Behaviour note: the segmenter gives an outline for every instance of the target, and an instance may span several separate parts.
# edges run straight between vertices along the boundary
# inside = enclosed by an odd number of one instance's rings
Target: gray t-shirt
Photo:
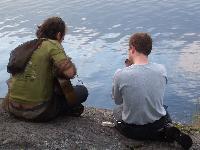
[[[167,114],[163,106],[163,102],[165,87],[167,82],[167,78],[166,71],[165,67],[160,64],[150,63],[145,65],[132,65],[116,71],[114,76],[113,83],[112,95],[114,100],[116,104],[122,106],[122,120],[127,123],[131,124],[142,125],[153,122],[160,119],[163,116]]]

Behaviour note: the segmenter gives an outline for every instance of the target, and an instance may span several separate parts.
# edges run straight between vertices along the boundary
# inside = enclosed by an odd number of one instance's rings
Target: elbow
[[[56,65],[55,72],[57,77],[64,78],[73,79],[77,73],[77,71],[74,63],[72,63],[70,59],[65,59],[67,60],[64,60],[60,62],[57,64]]]

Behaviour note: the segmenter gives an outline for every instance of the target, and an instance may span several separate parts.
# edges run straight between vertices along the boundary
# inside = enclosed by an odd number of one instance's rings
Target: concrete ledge
[[[0,149],[71,149],[75,150],[78,149],[85,149],[94,150],[98,149],[102,150],[107,149],[111,149],[115,150],[120,149],[124,150],[129,149],[142,149],[146,150],[153,149],[167,150],[176,149],[181,149],[181,147],[175,143],[170,144],[166,143],[155,142],[145,141],[137,141],[126,138],[118,133],[115,128],[105,127],[101,125],[102,121],[112,121],[111,110],[92,108],[88,107],[82,116],[78,118],[72,117],[61,117],[57,119],[47,123],[33,123],[20,121],[14,118],[0,108],[0,134],[1,132],[0,141]],[[200,149],[200,134],[197,132],[192,132],[191,135],[194,141],[194,146],[190,149]]]

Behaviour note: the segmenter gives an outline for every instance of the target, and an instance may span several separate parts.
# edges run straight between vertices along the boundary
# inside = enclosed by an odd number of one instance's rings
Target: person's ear
[[[130,50],[132,54],[134,54],[136,50],[135,47],[136,46],[131,46],[131,49]]]

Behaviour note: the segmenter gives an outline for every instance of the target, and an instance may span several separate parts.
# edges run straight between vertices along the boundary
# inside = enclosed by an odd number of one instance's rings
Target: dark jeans
[[[158,120],[152,123],[149,123],[144,125],[140,125],[128,124],[121,120],[116,121],[116,128],[120,133],[128,138],[139,140],[149,140],[166,141],[170,141],[170,139],[167,139],[165,135],[167,133],[165,132],[168,127],[172,122],[170,117],[168,113],[168,111],[166,115],[162,117]]]
[[[77,86],[72,86],[74,87],[74,91],[76,96],[76,103],[73,107],[68,105],[67,101],[62,93],[63,92],[54,92],[53,98],[49,101],[46,103],[47,107],[45,111],[38,116],[33,120],[31,121],[39,122],[43,122],[51,120],[55,118],[60,115],[66,115],[71,112],[71,111],[76,109],[77,107],[84,106],[81,103],[85,102],[88,96],[88,92],[87,88],[83,85],[75,85]]]
[[[84,107],[81,103],[85,102],[88,96],[88,91],[86,87],[82,85],[76,85],[78,86],[73,86],[76,97],[75,103],[73,106],[69,106],[66,99],[59,86],[55,86],[52,98],[48,101],[34,107],[30,109],[27,109],[17,108],[13,106],[8,97],[9,96],[6,96],[3,102],[3,106],[4,110],[8,112],[16,117],[21,120],[36,122],[44,122],[49,121],[55,118],[60,115],[67,115],[76,116],[80,116],[84,109]]]

